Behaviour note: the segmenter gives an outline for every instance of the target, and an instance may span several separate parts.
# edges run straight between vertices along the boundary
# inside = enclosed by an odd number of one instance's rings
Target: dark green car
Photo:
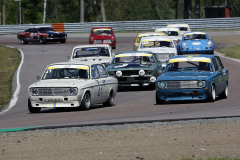
[[[155,86],[156,78],[161,75],[163,68],[162,70],[162,65],[160,61],[158,61],[154,53],[147,51],[131,51],[127,52],[121,52],[116,54],[107,68],[109,75],[117,78],[119,86],[148,86],[153,89],[155,89]]]

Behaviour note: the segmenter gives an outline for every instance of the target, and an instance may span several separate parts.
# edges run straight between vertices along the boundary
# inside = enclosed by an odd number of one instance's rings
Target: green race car
[[[107,68],[109,75],[117,78],[119,86],[148,86],[153,89],[155,89],[155,86],[156,78],[161,75],[163,68],[162,70],[162,65],[160,61],[158,61],[154,53],[147,51],[131,51],[127,52],[122,52],[115,54],[110,64],[109,64]]]

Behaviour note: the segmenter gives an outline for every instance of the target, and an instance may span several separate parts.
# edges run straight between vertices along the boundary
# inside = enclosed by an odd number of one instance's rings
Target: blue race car
[[[181,55],[175,56],[170,58],[165,69],[163,74],[158,77],[156,83],[156,103],[161,104],[168,100],[200,100],[215,101],[216,97],[223,98],[227,98],[228,94],[228,88],[229,70],[225,69],[220,59],[217,55]]]
[[[208,36],[206,32],[203,32],[198,31],[194,32],[188,32],[184,34],[183,35],[181,40],[177,47],[179,56],[180,55],[183,54],[214,54],[214,45],[210,38]]]

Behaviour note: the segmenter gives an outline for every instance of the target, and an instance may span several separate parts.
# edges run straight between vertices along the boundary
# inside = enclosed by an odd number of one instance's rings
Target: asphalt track
[[[163,105],[155,105],[155,91],[148,90],[144,88],[139,87],[123,89],[118,92],[115,101],[115,105],[111,107],[102,107],[101,105],[93,106],[89,111],[80,111],[73,108],[69,109],[55,110],[57,109],[42,109],[41,113],[35,114],[30,114],[27,108],[28,90],[29,85],[37,81],[36,77],[42,74],[48,64],[57,62],[68,61],[67,56],[69,56],[74,46],[88,43],[88,34],[69,34],[66,44],[54,43],[48,43],[44,45],[37,43],[30,43],[26,45],[23,45],[17,40],[16,35],[2,35],[0,38],[0,45],[15,47],[19,49],[23,52],[24,58],[21,68],[19,71],[19,86],[16,79],[13,83],[13,93],[19,87],[19,93],[13,97],[17,98],[16,103],[11,109],[4,108],[0,114],[0,129],[11,128],[45,127],[58,126],[75,126],[99,124],[126,123],[152,121],[161,121],[181,119],[191,119],[206,118],[223,117],[240,116],[240,100],[239,95],[240,87],[239,83],[240,73],[240,62],[232,60],[221,56],[224,66],[230,70],[229,89],[229,95],[228,99],[217,99],[214,103],[181,101],[182,102],[169,102]],[[117,41],[117,46],[114,52],[131,51],[133,43],[136,33],[116,33]],[[229,31],[227,32],[211,32],[210,36],[223,35],[233,35],[240,34],[239,31]],[[17,72],[14,77],[17,78]]]

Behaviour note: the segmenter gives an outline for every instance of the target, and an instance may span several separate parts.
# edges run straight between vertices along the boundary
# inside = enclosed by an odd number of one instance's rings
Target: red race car
[[[66,33],[58,32],[54,31],[52,27],[46,26],[39,26],[41,27],[36,27],[30,28],[24,31],[25,32],[20,32],[17,34],[17,38],[21,41],[22,44],[27,44],[29,42],[40,42],[41,44],[45,44],[47,42],[56,42],[65,43],[67,38],[67,34]]]
[[[92,28],[91,31],[91,35],[89,37],[89,44],[109,44],[114,50],[116,47],[116,40],[115,35],[112,28],[110,27],[98,27],[96,28]]]

